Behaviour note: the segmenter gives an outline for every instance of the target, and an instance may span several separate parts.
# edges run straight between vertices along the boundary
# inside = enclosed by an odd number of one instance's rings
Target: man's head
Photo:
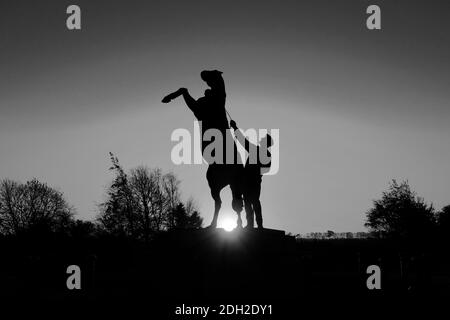
[[[273,141],[272,137],[268,134],[267,134],[262,138],[261,139],[260,144],[263,146],[267,146],[265,147],[269,148],[273,145]]]
[[[201,72],[201,78],[206,82],[209,87],[213,88],[217,88],[221,86],[223,86],[224,82],[222,76],[222,72],[217,70],[205,70]]]

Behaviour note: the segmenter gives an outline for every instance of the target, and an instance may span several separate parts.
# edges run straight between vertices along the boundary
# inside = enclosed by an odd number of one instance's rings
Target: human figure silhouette
[[[271,164],[271,155],[268,149],[272,146],[273,142],[272,137],[268,134],[261,138],[260,145],[253,144],[246,138],[238,127],[235,121],[231,119],[230,123],[230,127],[234,129],[236,140],[244,147],[248,154],[248,157],[244,169],[243,189],[244,203],[247,223],[246,228],[254,228],[254,218],[255,216],[258,228],[263,228],[262,209],[260,199],[262,176],[265,173],[269,172]]]
[[[220,131],[225,142],[229,134],[228,141],[233,141],[233,149],[234,160],[232,164],[209,162],[209,165],[206,176],[215,205],[214,215],[210,227],[216,227],[221,204],[220,191],[229,184],[232,192],[232,208],[238,214],[237,224],[238,228],[242,226],[242,221],[240,215],[243,208],[243,204],[241,186],[239,181],[243,170],[242,162],[238,155],[237,149],[230,132],[225,108],[226,96],[224,80],[220,71],[216,70],[207,70],[201,72],[201,78],[210,87],[205,92],[204,96],[196,100],[191,96],[186,88],[181,88],[163,98],[162,102],[167,103],[180,96],[183,96],[185,103],[194,114],[197,120],[201,121],[202,153],[205,156],[205,148],[213,141],[208,141],[203,138],[204,133],[209,129],[216,129]],[[223,142],[223,159],[227,159],[227,145]]]

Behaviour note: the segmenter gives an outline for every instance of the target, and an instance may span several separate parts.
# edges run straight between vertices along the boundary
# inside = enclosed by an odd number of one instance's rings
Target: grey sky
[[[408,179],[415,190],[438,207],[450,203],[450,110],[449,106],[450,62],[448,15],[449,1],[376,1],[382,10],[382,31],[368,31],[365,27],[367,1],[131,1],[19,1],[0,3],[0,176],[23,180],[36,177],[62,189],[82,218],[92,218],[110,179],[108,152],[113,151],[127,169],[140,164],[174,171],[182,180],[182,194],[196,198],[208,223],[214,206],[205,179],[206,166],[173,166],[170,160],[171,134],[175,128],[193,128],[193,116],[180,100],[166,106],[159,102],[165,94],[181,86],[188,87],[194,96],[200,96],[205,87],[198,75],[203,68],[223,70],[227,91],[227,107],[240,127],[280,128],[280,170],[277,176],[263,178],[262,204],[267,226],[295,232],[331,230],[340,231],[363,231],[364,213],[385,188],[391,178]],[[74,2],[82,8],[82,31],[70,32],[65,27],[65,8]],[[231,214],[229,190],[223,190],[224,216]]]

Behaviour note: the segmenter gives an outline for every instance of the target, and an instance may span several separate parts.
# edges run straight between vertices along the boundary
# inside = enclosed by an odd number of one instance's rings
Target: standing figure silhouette
[[[260,140],[260,145],[252,144],[242,133],[234,120],[230,120],[230,125],[234,130],[235,136],[239,143],[244,147],[248,154],[248,157],[244,168],[243,191],[247,223],[246,228],[254,228],[254,217],[256,217],[258,228],[263,228],[262,208],[260,201],[261,186],[262,180],[262,175],[270,170],[271,162],[271,155],[268,149],[272,146],[273,142],[272,137],[268,134]]]
[[[201,78],[210,87],[205,91],[205,95],[196,100],[191,96],[186,88],[181,88],[163,98],[162,102],[167,103],[180,96],[183,96],[185,103],[194,114],[198,121],[201,121],[201,136],[202,154],[209,165],[206,176],[215,205],[213,218],[210,227],[217,227],[218,216],[222,202],[220,196],[221,190],[229,184],[232,192],[232,208],[237,214],[237,226],[242,228],[242,220],[240,215],[243,208],[243,203],[240,179],[243,172],[243,166],[229,128],[225,107],[226,97],[225,86],[221,71],[216,70],[201,71]],[[212,142],[204,139],[204,133],[210,129],[214,129],[219,130],[222,135],[224,141],[233,141],[233,146],[231,150],[226,148],[227,143],[223,143],[222,159],[228,159],[227,152],[233,151],[233,160],[231,164],[222,161],[221,163],[212,162],[205,157],[205,149]]]

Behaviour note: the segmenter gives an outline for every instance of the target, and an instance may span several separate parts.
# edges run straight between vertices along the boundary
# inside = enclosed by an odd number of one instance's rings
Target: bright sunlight
[[[236,226],[236,219],[234,219],[231,217],[227,217],[229,216],[225,217],[220,221],[219,222],[218,227],[223,229],[228,232],[232,231]]]

